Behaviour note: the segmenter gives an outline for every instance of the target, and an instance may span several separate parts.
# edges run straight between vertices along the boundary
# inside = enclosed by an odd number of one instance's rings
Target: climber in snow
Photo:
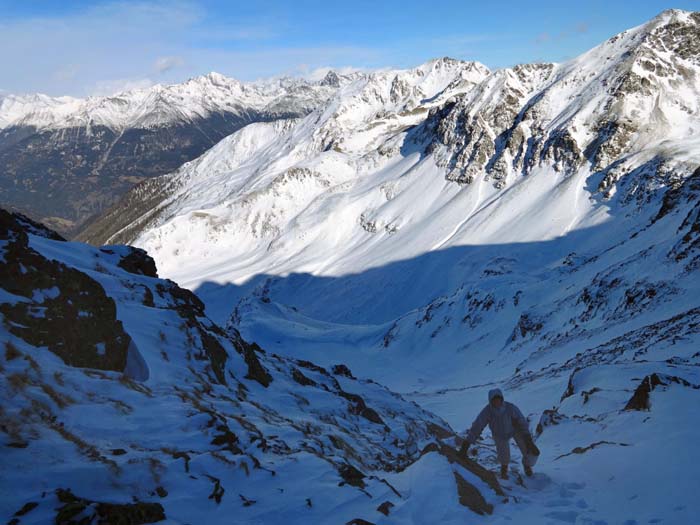
[[[510,461],[510,441],[513,437],[522,454],[522,463],[526,476],[532,476],[532,469],[540,453],[535,444],[529,430],[527,421],[518,407],[511,403],[505,402],[501,389],[493,389],[488,392],[489,403],[479,414],[473,423],[460,449],[461,454],[466,455],[470,446],[476,442],[484,428],[488,424],[496,445],[498,460],[501,466],[501,479],[508,479],[508,465]]]

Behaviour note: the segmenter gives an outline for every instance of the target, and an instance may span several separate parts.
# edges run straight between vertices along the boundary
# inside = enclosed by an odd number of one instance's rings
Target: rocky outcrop
[[[130,251],[127,255],[122,256],[118,266],[131,273],[157,278],[158,276],[155,262],[144,250],[130,247]]]
[[[671,94],[679,89],[697,92],[697,60],[688,49],[696,49],[700,31],[697,14],[670,10],[635,31],[622,33],[567,64],[529,64],[495,72],[472,90],[432,111],[423,132],[431,140],[426,152],[434,154],[438,165],[446,168],[446,180],[468,185],[478,178],[492,183],[499,190],[506,186],[509,176],[526,175],[539,166],[551,167],[555,171],[567,176],[588,164],[593,172],[604,172],[642,146],[662,139],[664,132],[680,125],[680,120],[673,116],[677,110],[692,116],[694,110]],[[600,189],[609,191],[610,181]]]
[[[166,519],[163,507],[160,503],[137,502],[119,504],[93,501],[74,495],[70,489],[57,489],[56,495],[61,505],[56,510],[56,515],[54,521],[57,525],[79,525],[87,523],[92,523],[94,519],[99,523],[105,525],[141,525],[158,522]]]
[[[642,380],[625,406],[624,410],[648,410],[651,408],[650,397],[650,393],[658,387],[665,387],[673,383],[688,387],[693,387],[688,381],[678,377],[665,374],[659,374],[655,373],[647,376]]]
[[[70,365],[107,370],[122,371],[126,368],[128,350],[131,340],[118,319],[114,301],[105,292],[101,285],[85,273],[54,260],[48,259],[30,247],[24,219],[0,209],[0,239],[5,241],[4,256],[0,262],[3,289],[17,298],[13,301],[6,301],[0,304],[0,312],[5,317],[9,331],[33,346],[46,347]],[[47,234],[43,228],[40,233]]]

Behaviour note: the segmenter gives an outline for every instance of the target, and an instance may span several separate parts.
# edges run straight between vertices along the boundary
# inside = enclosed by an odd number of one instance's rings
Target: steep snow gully
[[[480,64],[439,58],[412,69],[357,74],[306,116],[247,125],[178,170],[137,187],[93,225],[87,239],[94,243],[133,243],[138,248],[67,243],[20,216],[4,214],[1,265],[13,279],[3,281],[2,461],[0,510],[23,524],[107,516],[117,502],[122,516],[147,515],[137,523],[166,523],[533,524],[696,524],[700,507],[700,367],[700,14],[671,9],[564,64],[532,64],[491,72]],[[498,480],[495,447],[487,430],[469,458],[457,454],[462,435],[496,386],[523,411],[541,453],[533,478],[524,475],[514,446],[508,481]],[[91,311],[98,320],[86,350],[70,337],[47,338],[44,329],[62,322],[84,323]],[[26,284],[35,271],[50,275],[37,286]],[[80,280],[81,290],[66,284],[67,271]],[[131,345],[137,347],[141,360],[129,359]]]

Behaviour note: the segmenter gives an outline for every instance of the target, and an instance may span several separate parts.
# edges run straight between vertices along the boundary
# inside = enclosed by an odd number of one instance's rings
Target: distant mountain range
[[[288,78],[247,84],[214,73],[179,84],[124,92],[113,96],[82,99],[64,97],[0,95],[0,204],[21,210],[69,235],[76,233],[87,219],[103,211],[134,185],[149,178],[167,173],[202,154],[221,139],[251,122],[303,116],[326,101],[338,86],[352,78],[331,72],[322,81],[316,82]]]

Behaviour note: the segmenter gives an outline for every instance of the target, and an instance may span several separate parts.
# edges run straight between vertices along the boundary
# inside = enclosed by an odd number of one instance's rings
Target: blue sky
[[[570,2],[562,1],[525,2],[521,1],[373,1],[357,0],[345,2],[299,0],[279,1],[137,1],[104,2],[37,0],[30,2],[0,0],[0,90],[13,93],[42,92],[54,95],[108,94],[126,88],[181,81],[212,70],[244,80],[280,75],[309,75],[326,67],[347,68],[411,67],[439,55],[479,61],[492,68],[505,67],[521,62],[566,60],[588,49],[616,33],[639,24],[670,7],[692,10],[700,10],[700,0],[669,3],[655,0]]]

